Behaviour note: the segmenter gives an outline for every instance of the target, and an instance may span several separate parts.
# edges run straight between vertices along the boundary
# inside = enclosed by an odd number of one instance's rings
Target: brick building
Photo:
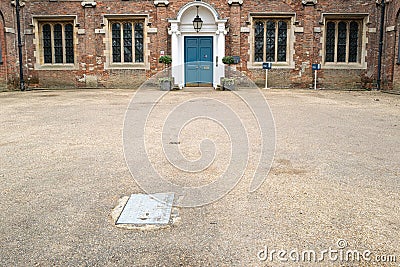
[[[260,84],[264,83],[264,73],[261,62],[273,62],[273,67],[269,75],[269,86],[279,88],[309,88],[313,82],[312,63],[321,63],[318,82],[320,88],[371,88],[376,87],[382,6],[381,1],[369,0],[207,0],[200,1],[135,0],[20,0],[20,8],[24,78],[28,87],[92,87],[119,88],[136,86],[164,67],[157,61],[161,54],[173,55],[172,72],[176,84],[182,87],[196,81],[200,74],[202,82],[216,86],[225,74],[222,58],[227,55],[240,56],[240,62],[234,66]],[[0,88],[18,88],[19,71],[15,5],[11,0],[1,0],[0,8]],[[382,57],[382,89],[400,89],[400,52],[399,48],[400,0],[386,0]],[[192,22],[197,15],[203,22],[201,29],[195,30]],[[190,62],[201,61],[207,63],[194,67]]]

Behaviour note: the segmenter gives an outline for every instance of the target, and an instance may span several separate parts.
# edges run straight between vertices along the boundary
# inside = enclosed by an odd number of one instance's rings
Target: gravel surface
[[[248,190],[260,141],[256,129],[248,122],[250,145],[250,161],[241,182],[222,199],[205,206],[194,208],[179,208],[180,221],[166,229],[143,231],[122,229],[115,226],[111,214],[120,199],[133,193],[143,193],[132,177],[125,162],[122,134],[125,112],[135,90],[56,90],[52,91],[9,92],[0,93],[0,156],[0,266],[290,266],[400,266],[400,96],[376,92],[315,91],[311,90],[273,90],[263,91],[274,115],[276,131],[276,151],[272,168],[262,186],[252,194]],[[235,96],[231,91],[192,90],[171,92],[166,99],[167,104],[157,106],[158,112],[147,130],[149,155],[161,174],[184,186],[198,186],[213,181],[213,174],[223,172],[230,159],[225,157],[230,148],[221,136],[225,133],[220,127],[197,122],[182,132],[181,143],[183,152],[188,159],[199,158],[199,150],[193,144],[209,133],[220,150],[215,161],[205,173],[185,179],[163,157],[161,146],[154,136],[163,129],[156,123],[175,103],[195,97],[210,97],[235,102]],[[371,251],[370,261],[342,257],[349,250],[362,252]],[[300,259],[303,251],[316,251],[316,258],[325,257],[319,263]],[[340,250],[330,258],[323,250]],[[287,251],[280,259],[272,250]],[[393,254],[398,262],[385,263],[377,262],[383,259],[394,261]],[[288,255],[290,251],[293,259],[300,254],[296,263]]]

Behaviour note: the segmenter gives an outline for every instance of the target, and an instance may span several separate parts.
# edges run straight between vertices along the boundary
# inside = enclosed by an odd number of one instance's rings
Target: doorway
[[[185,66],[184,70],[185,74],[185,86],[190,87],[207,87],[213,85],[213,37],[185,37],[184,44],[185,50],[184,60]]]

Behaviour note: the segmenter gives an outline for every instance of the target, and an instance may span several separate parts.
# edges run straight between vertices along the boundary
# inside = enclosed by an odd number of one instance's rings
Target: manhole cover
[[[174,197],[174,193],[159,193],[150,195],[144,194],[132,194],[129,199],[121,213],[116,223],[117,224],[149,225],[167,225],[170,220],[172,206]]]

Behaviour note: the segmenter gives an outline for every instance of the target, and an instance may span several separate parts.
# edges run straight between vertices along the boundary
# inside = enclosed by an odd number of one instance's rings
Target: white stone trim
[[[80,67],[77,61],[78,56],[77,49],[79,43],[78,34],[78,30],[77,15],[59,15],[54,16],[44,15],[42,16],[33,16],[32,19],[33,32],[34,32],[33,44],[35,45],[34,56],[35,60],[34,67],[35,70],[76,70]],[[69,63],[63,64],[59,63],[53,64],[45,64],[43,60],[43,56],[41,52],[41,40],[40,33],[39,24],[46,22],[52,23],[61,22],[71,22],[76,27],[73,27],[74,45],[74,63]]]
[[[231,5],[243,5],[243,0],[228,0],[228,4]]]
[[[167,0],[155,0],[154,3],[154,4],[156,7],[163,6],[167,6],[169,5],[169,1]]]
[[[81,3],[82,7],[87,8],[92,8],[96,7],[97,3],[94,1],[82,1]]]
[[[15,32],[16,32],[14,28],[6,27],[4,27],[5,32],[7,33],[11,33],[15,34]]]
[[[169,32],[171,36],[171,44],[172,50],[171,55],[173,60],[171,65],[172,71],[172,75],[180,88],[184,87],[185,83],[184,68],[184,38],[193,36],[196,37],[206,36],[213,37],[213,85],[215,89],[220,83],[220,79],[225,76],[225,70],[223,62],[222,64],[222,59],[225,55],[225,35],[227,34],[226,27],[227,19],[220,19],[216,10],[210,4],[195,1],[184,5],[179,11],[176,19],[168,20],[171,24]],[[200,17],[211,14],[212,16],[212,21],[204,21],[203,27],[200,32],[196,32],[191,25],[182,23],[185,18],[186,14],[196,9],[196,6],[199,6],[199,15]],[[218,62],[215,61],[218,57]]]
[[[366,46],[368,42],[367,33],[370,29],[366,26],[369,21],[368,14],[357,14],[351,13],[347,14],[343,13],[324,13],[322,18],[321,27],[323,33],[321,41],[322,48],[320,52],[322,68],[327,69],[367,69],[367,63],[366,59],[367,53]],[[326,32],[325,28],[326,24],[326,20],[340,20],[342,19],[348,21],[354,19],[362,20],[361,46],[360,47],[361,53],[360,58],[360,62],[356,63],[357,62],[348,62],[350,63],[342,62],[325,62],[325,48]]]
[[[302,0],[302,4],[305,5],[316,5],[317,4],[317,0]]]
[[[291,22],[288,25],[288,37],[287,56],[288,58],[286,62],[273,62],[273,68],[280,69],[294,69],[295,65],[294,58],[295,50],[294,46],[296,41],[296,37],[295,33],[300,33],[304,32],[304,28],[300,27],[294,26],[296,19],[295,13],[280,13],[276,15],[277,13],[268,14],[268,13],[255,13],[250,19],[251,25],[251,29],[249,37],[249,60],[247,63],[247,69],[262,69],[262,62],[254,62],[254,22],[259,19],[265,20],[266,19],[287,19]]]
[[[386,28],[386,32],[388,32],[395,31],[396,27],[397,26],[389,26],[387,27]]]
[[[149,60],[150,52],[148,48],[148,45],[150,42],[147,31],[148,27],[148,14],[104,14],[103,17],[103,28],[105,35],[103,39],[103,43],[105,44],[105,49],[102,54],[105,56],[104,69],[121,69],[119,70],[127,69],[150,70],[150,65]],[[143,20],[143,44],[144,48],[143,55],[144,62],[138,63],[112,63],[111,60],[112,53],[111,42],[111,36],[110,21],[119,20]]]

